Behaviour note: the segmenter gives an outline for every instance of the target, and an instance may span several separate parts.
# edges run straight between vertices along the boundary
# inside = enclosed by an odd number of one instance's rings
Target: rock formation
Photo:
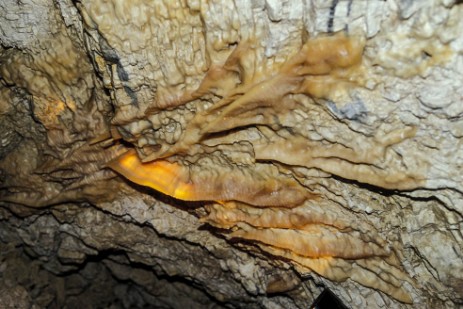
[[[24,307],[67,307],[246,308],[307,308],[326,286],[351,308],[456,308],[463,303],[462,219],[463,215],[463,103],[463,34],[463,7],[459,1],[445,0],[341,1],[136,1],[2,0],[0,15],[0,219],[0,306],[20,303]]]

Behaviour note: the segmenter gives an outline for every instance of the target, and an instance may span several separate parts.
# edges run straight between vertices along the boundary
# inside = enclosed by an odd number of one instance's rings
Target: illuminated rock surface
[[[68,307],[245,308],[307,308],[326,286],[352,308],[457,308],[463,304],[463,186],[463,34],[463,6],[457,1],[212,1],[3,1],[0,5],[0,287],[0,305]]]

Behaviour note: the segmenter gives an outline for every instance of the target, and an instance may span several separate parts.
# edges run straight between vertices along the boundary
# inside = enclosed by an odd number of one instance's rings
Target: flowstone
[[[463,212],[462,136],[463,7],[459,1],[285,1],[121,1],[4,1],[0,7],[0,194],[0,303],[9,307],[15,300],[24,307],[101,307],[124,308],[150,306],[160,308],[307,308],[326,286],[351,308],[457,308],[463,304],[462,222]]]

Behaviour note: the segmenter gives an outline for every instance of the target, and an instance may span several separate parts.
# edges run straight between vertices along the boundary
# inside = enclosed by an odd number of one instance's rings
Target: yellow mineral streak
[[[261,207],[268,206],[296,207],[309,198],[315,197],[292,178],[279,176],[262,169],[249,170],[237,168],[231,168],[227,170],[211,172],[209,168],[191,170],[185,166],[163,160],[159,160],[147,163],[142,162],[134,150],[129,152],[110,162],[108,166],[131,181],[140,185],[146,186],[178,199],[190,201],[239,201]]]
[[[175,163],[171,163],[167,161],[157,161],[146,164],[142,163],[134,151],[130,151],[108,164],[109,167],[122,175],[131,181],[138,184],[149,187],[167,195],[184,200],[197,200],[195,192],[191,183],[189,183],[182,170],[181,166]]]

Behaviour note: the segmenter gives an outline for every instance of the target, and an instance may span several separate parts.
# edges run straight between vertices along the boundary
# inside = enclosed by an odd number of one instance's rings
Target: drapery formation
[[[461,131],[462,8],[458,1],[286,1],[136,1],[57,1],[53,3],[45,1],[7,1],[8,13],[0,13],[1,42],[0,135],[0,200],[4,243],[27,248],[24,257],[34,256],[55,274],[64,274],[99,256],[114,275],[142,286],[143,279],[127,276],[124,267],[147,266],[157,276],[181,277],[192,282],[192,298],[204,303],[203,291],[216,301],[239,306],[237,299],[260,306],[273,301],[284,307],[295,307],[321,284],[333,288],[342,299],[362,307],[449,307],[461,303],[462,270],[460,225],[463,209]],[[47,222],[57,234],[47,242],[43,240],[36,222]],[[185,247],[207,266],[184,262]],[[166,294],[179,295],[175,286]],[[265,294],[284,293],[280,299]]]

